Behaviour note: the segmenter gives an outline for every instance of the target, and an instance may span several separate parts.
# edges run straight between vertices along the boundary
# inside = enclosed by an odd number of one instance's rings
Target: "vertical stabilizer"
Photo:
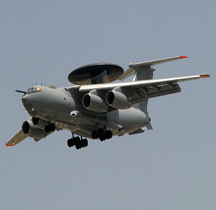
[[[135,72],[135,74],[133,80],[133,81],[144,80],[148,80],[153,78],[153,71],[155,71],[155,69],[154,68],[149,66],[149,67],[144,68],[142,69],[137,67],[136,69],[136,67],[134,68]]]

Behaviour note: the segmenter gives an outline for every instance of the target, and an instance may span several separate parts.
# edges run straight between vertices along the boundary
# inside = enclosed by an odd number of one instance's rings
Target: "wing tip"
[[[179,56],[179,58],[188,58],[188,56]]]
[[[14,144],[6,144],[6,146],[14,146]]]
[[[200,77],[203,78],[210,78],[210,75],[208,74],[201,74]]]
[[[13,143],[7,143],[4,145],[9,146],[15,146],[15,142],[11,142]]]

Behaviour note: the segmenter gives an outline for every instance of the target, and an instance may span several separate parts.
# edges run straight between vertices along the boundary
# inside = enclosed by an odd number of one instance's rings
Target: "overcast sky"
[[[0,209],[51,209],[55,210],[62,209],[116,209],[120,210],[129,209],[156,209],[165,210],[196,209],[216,209],[216,141],[215,134],[216,118],[215,113],[216,103],[215,96],[216,48],[216,28],[215,24],[216,16],[216,1],[208,1],[183,0],[179,1],[164,0],[102,1],[104,0],[80,1],[39,1],[21,1],[0,0],[0,58],[1,128],[0,157]],[[80,66],[97,62],[109,62],[118,64],[126,70],[128,63],[135,61],[145,61],[169,57],[187,54],[189,58],[156,66],[153,78],[164,78],[209,73],[212,78],[180,83],[182,93],[150,99],[148,106],[148,111],[152,121],[153,130],[138,135],[130,136],[116,137],[104,142],[89,140],[89,147],[77,151],[75,148],[68,148],[66,143],[72,134],[68,131],[59,131],[36,143],[30,137],[14,147],[6,147],[5,143],[20,129],[23,122],[29,118],[21,102],[22,94],[16,93],[16,89],[25,90],[33,84],[44,83],[47,87],[51,84],[62,87],[71,85],[67,79],[69,73]]]

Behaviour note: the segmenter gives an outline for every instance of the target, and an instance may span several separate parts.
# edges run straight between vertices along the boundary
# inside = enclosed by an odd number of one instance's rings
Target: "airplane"
[[[97,63],[84,66],[76,69],[69,74],[68,80],[75,85],[69,87],[57,88],[54,84],[48,87],[36,85],[31,86],[27,91],[16,90],[16,92],[23,93],[22,102],[27,112],[32,117],[23,123],[21,128],[6,144],[6,146],[13,146],[19,143],[28,137],[33,138],[36,142],[46,137],[55,131],[68,130],[72,132],[72,138],[68,139],[67,144],[70,147],[75,146],[77,150],[88,146],[88,139],[93,139],[102,141],[117,136],[140,134],[148,130],[152,130],[151,120],[147,110],[148,99],[152,98],[177,93],[182,91],[178,83],[197,79],[209,78],[210,74],[206,74],[160,79],[153,79],[154,66],[158,64],[181,59],[188,58],[187,56],[179,56],[162,59],[143,62],[128,63],[129,69],[124,72],[123,68],[118,65],[109,63]],[[133,80],[129,82],[113,82],[116,80],[124,80],[134,74]]]

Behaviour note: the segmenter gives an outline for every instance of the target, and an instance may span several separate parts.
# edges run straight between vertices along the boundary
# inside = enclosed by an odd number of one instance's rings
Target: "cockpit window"
[[[27,90],[27,94],[28,93],[38,92],[41,91],[41,88],[37,86],[33,86],[31,87]]]

